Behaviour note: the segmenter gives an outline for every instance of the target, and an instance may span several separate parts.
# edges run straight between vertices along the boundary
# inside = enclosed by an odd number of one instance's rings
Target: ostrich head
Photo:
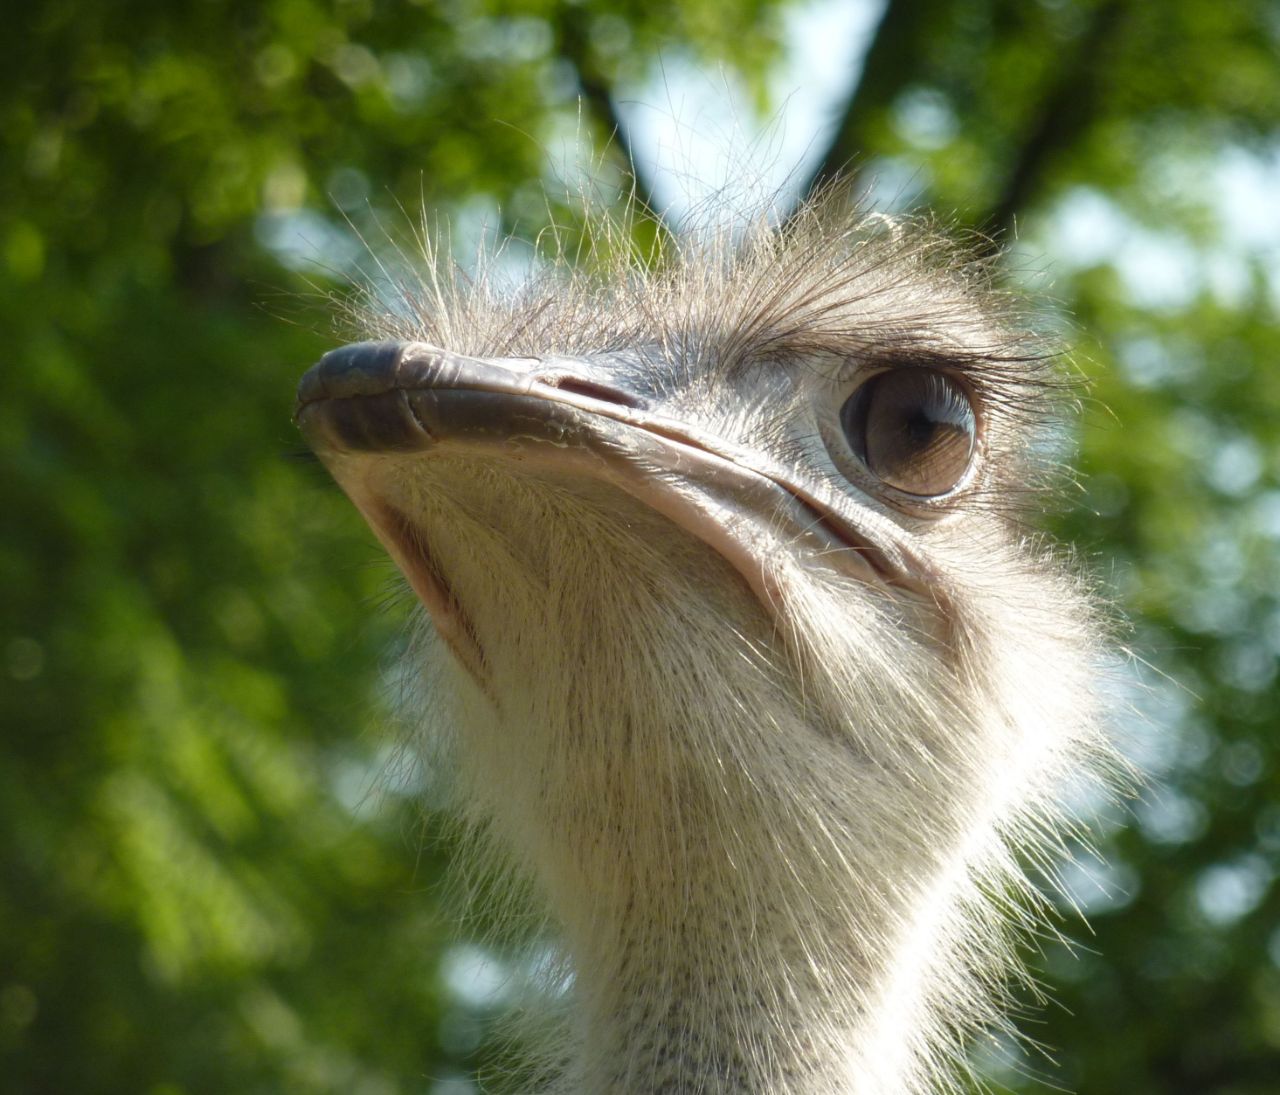
[[[429,275],[411,311],[372,322],[377,339],[332,351],[301,381],[296,420],[409,581],[440,637],[436,707],[456,738],[459,800],[472,823],[529,875],[561,932],[574,973],[571,1043],[556,1090],[593,1093],[726,1092],[886,1095],[947,1089],[973,1026],[999,1022],[1000,988],[1010,969],[1009,925],[1027,918],[1019,854],[1042,851],[1060,830],[1058,790],[1098,754],[1092,696],[1093,614],[1077,583],[1017,515],[1036,500],[1055,385],[1052,358],[987,288],[983,270],[929,232],[809,207],[780,231],[763,224],[690,244],[663,266],[576,274],[563,263],[502,296],[487,283]]]

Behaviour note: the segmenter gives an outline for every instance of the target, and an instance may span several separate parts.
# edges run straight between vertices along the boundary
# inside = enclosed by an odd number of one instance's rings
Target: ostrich
[[[847,212],[829,198],[776,227],[763,220],[687,240],[663,263],[609,259],[586,273],[564,260],[504,294],[487,275],[467,280],[436,267],[409,295],[412,307],[369,320],[369,340],[331,351],[300,381],[296,422],[407,579],[439,637],[434,704],[451,730],[459,804],[474,831],[529,880],[559,931],[572,972],[571,1012],[550,1091],[594,1094],[729,1093],[897,1095],[953,1090],[971,1032],[1001,1024],[1017,932],[1040,922],[1020,861],[1046,857],[1065,831],[1061,789],[1106,763],[1095,707],[1098,616],[1080,579],[1018,516],[1040,496],[1058,382],[1055,357],[990,286],[989,271],[930,227]]]

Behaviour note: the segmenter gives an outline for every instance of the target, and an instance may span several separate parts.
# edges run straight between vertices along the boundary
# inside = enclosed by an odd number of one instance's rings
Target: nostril
[[[629,408],[640,408],[643,402],[629,392],[590,380],[574,376],[552,374],[540,377],[541,382],[547,386],[604,402],[611,403]]]

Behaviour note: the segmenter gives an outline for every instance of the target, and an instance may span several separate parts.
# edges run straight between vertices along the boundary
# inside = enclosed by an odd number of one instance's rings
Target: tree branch
[[[974,220],[986,228],[993,251],[997,240],[1013,229],[1017,215],[1029,201],[1053,158],[1076,141],[1091,121],[1106,71],[1102,58],[1124,12],[1125,0],[1100,0],[1072,48],[1063,51],[1057,73],[1044,92],[997,196],[985,214]],[[921,35],[947,4],[890,0],[869,48],[858,84],[849,97],[829,145],[803,192],[809,197],[836,178],[855,179],[858,172],[851,166],[875,144],[872,127],[918,69]]]
[[[1106,67],[1102,60],[1107,42],[1112,38],[1124,8],[1123,0],[1103,0],[1094,10],[1089,23],[1077,38],[1074,47],[1063,55],[1056,79],[1046,90],[997,199],[980,223],[988,227],[988,235],[996,240],[1013,230],[1017,216],[1041,181],[1046,168],[1055,156],[1075,143],[1092,119]]]
[[[637,161],[629,132],[615,105],[608,86],[591,57],[589,46],[582,30],[581,21],[570,16],[558,25],[559,54],[574,67],[583,101],[591,115],[610,136],[611,145],[626,159],[625,167],[631,178],[634,202],[649,215],[664,234],[667,230],[661,213],[656,205],[652,180],[648,170]]]
[[[801,192],[808,198],[836,179],[849,180],[857,176],[853,165],[870,145],[867,122],[894,98],[903,86],[903,75],[912,71],[911,61],[919,56],[918,43],[919,29],[927,24],[935,5],[888,0],[885,12],[865,55],[858,83],[850,94],[826,152]]]

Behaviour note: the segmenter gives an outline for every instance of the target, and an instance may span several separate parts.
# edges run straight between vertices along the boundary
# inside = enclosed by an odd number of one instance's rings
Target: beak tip
[[[343,346],[328,352],[304,375],[298,385],[295,418],[304,405],[318,400],[377,394],[386,390],[399,365],[406,343],[393,341],[364,341]]]

